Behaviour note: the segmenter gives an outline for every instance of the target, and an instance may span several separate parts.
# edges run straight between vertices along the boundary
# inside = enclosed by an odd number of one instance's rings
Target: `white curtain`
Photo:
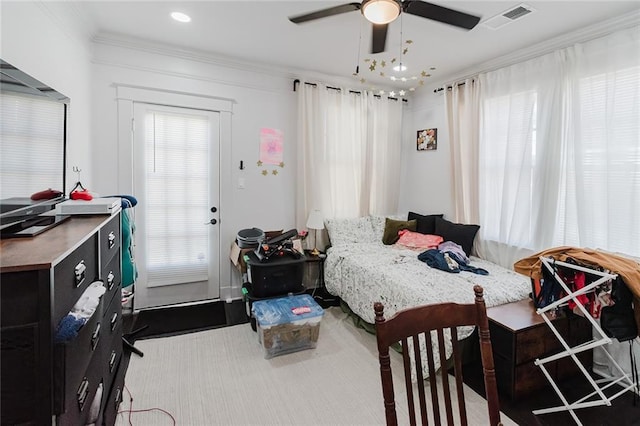
[[[467,107],[468,99],[474,99],[465,84],[457,93],[453,90],[447,97],[447,112],[450,125],[453,159],[456,176],[463,184],[454,186],[458,220],[472,222],[476,202],[481,227],[475,247],[477,254],[510,268],[514,261],[529,253],[554,246],[565,245],[605,249],[640,256],[640,222],[636,219],[640,206],[640,53],[640,30],[632,28],[479,76],[478,111],[479,119],[477,153],[469,145],[473,139],[462,135],[458,128],[468,121],[464,128],[473,128],[473,106]],[[473,168],[477,164],[477,181]]]
[[[400,173],[400,158],[402,123],[402,102],[375,96],[365,91],[359,94],[351,93],[347,90],[333,90],[319,84],[315,86],[303,83],[299,87],[298,118],[299,122],[298,173],[297,221],[298,227],[304,228],[309,211],[319,209],[325,218],[339,218],[363,216],[369,214],[394,214],[397,208]]]
[[[471,224],[477,224],[479,220],[478,165],[479,113],[479,98],[480,82],[469,79],[463,82],[454,85],[445,92],[445,104],[447,113],[450,142],[453,197],[455,221]]]

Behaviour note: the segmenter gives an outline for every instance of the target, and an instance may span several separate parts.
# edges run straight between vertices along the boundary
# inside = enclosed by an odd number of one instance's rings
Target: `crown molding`
[[[489,72],[518,63],[522,62],[577,44],[605,36],[619,30],[625,29],[640,25],[640,10],[617,17],[609,19],[559,36],[517,51],[470,67],[444,79],[443,78],[432,84],[437,87],[446,86],[470,78],[474,77],[480,73]]]
[[[118,35],[107,33],[102,33],[92,37],[92,41],[97,44],[118,47],[182,59],[233,69],[252,72],[282,78],[290,78],[294,76],[290,70],[284,68],[262,63],[247,61],[235,58],[212,54],[195,50],[186,49],[127,36]]]
[[[77,5],[71,2],[65,2],[61,3],[44,1],[41,0],[34,3],[65,35],[82,46],[88,55],[91,56],[91,39],[94,33],[94,28],[93,23],[87,21],[85,16],[79,10]]]
[[[286,68],[263,63],[247,61],[232,57],[217,55],[211,53],[181,48],[165,44],[152,42],[132,37],[106,33],[102,33],[92,37],[92,42],[96,44],[148,53],[173,58],[196,62],[208,65],[279,79],[291,80],[287,84],[287,91],[292,91],[293,80],[297,79],[305,81],[323,82],[323,84],[348,88],[355,90],[367,90],[353,87],[353,80],[350,78],[322,73],[315,71],[288,67]],[[212,82],[220,84],[260,90],[283,92],[279,89],[270,89],[264,85],[254,84],[248,81],[241,81],[230,79],[224,79],[190,73],[175,72],[155,67],[146,66],[99,58],[94,55],[93,63],[98,64],[162,74],[177,77]],[[390,89],[384,86],[384,90]]]

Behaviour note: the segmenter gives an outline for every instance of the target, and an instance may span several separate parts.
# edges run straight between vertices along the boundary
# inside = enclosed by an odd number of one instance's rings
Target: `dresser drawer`
[[[102,301],[87,323],[80,329],[76,338],[68,342],[54,344],[54,412],[58,414],[66,411],[69,404],[67,398],[71,390],[69,386],[73,387],[78,384],[93,359],[102,352],[103,346],[100,342],[108,326],[104,321],[102,314]]]
[[[495,323],[490,320],[489,324],[492,347],[494,355],[499,355],[511,364],[515,358],[515,334]]]
[[[505,393],[513,400],[517,400],[525,396],[529,395],[533,392],[550,386],[540,367],[535,365],[534,361],[529,361],[514,368],[509,361],[497,355],[494,359],[495,363],[496,379],[499,390]],[[557,370],[556,361],[544,364],[551,376],[555,379],[557,375]]]
[[[109,389],[113,383],[122,359],[123,351],[123,347],[121,338],[113,340],[110,348],[104,352],[106,359],[103,359],[103,381],[106,389]],[[120,327],[118,331],[120,334],[122,330]]]
[[[124,381],[126,369],[124,367],[124,363],[121,361],[116,370],[116,374],[112,385],[107,397],[104,402],[105,404],[103,408],[103,415],[104,425],[111,426],[115,424],[116,418],[120,404],[123,400],[124,385]]]
[[[89,413],[97,391],[99,386],[102,382],[101,374],[102,370],[100,366],[102,362],[102,357],[100,353],[96,353],[92,359],[90,364],[79,379],[69,382],[68,387],[65,393],[65,405],[64,413],[58,417],[58,425],[86,425],[89,421]],[[101,390],[104,396],[104,385]]]
[[[117,214],[106,224],[99,230],[99,239],[101,258],[101,267],[104,268],[114,257],[117,252],[118,254],[121,243],[121,235],[120,214]]]
[[[53,287],[54,301],[53,323],[56,324],[68,313],[90,283],[96,280],[98,276],[97,243],[97,235],[93,234],[90,238],[78,247],[62,261],[54,267],[54,283]]]
[[[515,364],[518,365],[552,353],[558,352],[562,349],[562,345],[550,328],[544,324],[540,326],[534,327],[521,331],[516,334],[516,343],[515,348],[516,352],[515,359]],[[565,318],[554,321],[554,325],[561,335],[568,336],[568,324]]]
[[[106,304],[110,304],[114,297],[120,301],[121,289],[121,279],[120,256],[118,251],[118,255],[113,258],[103,270],[102,276],[102,280],[106,289],[106,292],[103,298],[106,302]],[[105,315],[107,315],[109,311],[105,310]],[[114,296],[118,293],[118,297]]]
[[[104,311],[103,319],[104,327],[102,335],[103,335],[106,346],[107,347],[111,346],[111,340],[116,336],[121,336],[122,314],[122,306],[120,297],[113,297],[109,305]]]
[[[515,368],[514,379],[514,389],[512,399],[519,399],[541,389],[545,389],[545,392],[551,392],[551,387],[542,370],[539,366],[535,365],[534,361],[529,361],[529,362],[519,365]],[[544,365],[550,375],[555,380],[557,376],[557,362],[553,361]]]

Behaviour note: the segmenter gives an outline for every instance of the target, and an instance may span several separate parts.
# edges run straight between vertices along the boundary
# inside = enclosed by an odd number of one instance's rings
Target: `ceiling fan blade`
[[[344,13],[360,9],[361,5],[360,3],[350,3],[341,5],[320,10],[306,14],[290,17],[289,18],[290,21],[297,24],[309,21]]]
[[[402,3],[404,12],[440,22],[470,30],[476,26],[480,20],[480,17],[472,15],[426,2],[417,0],[407,1]]]
[[[372,34],[371,53],[374,54],[384,52],[385,48],[388,24],[372,24]]]

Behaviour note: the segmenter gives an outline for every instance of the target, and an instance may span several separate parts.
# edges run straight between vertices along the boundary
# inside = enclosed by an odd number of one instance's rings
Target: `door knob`
[[[215,225],[217,222],[218,221],[214,218],[212,218],[209,223],[212,225]]]
[[[213,213],[217,212],[217,208],[215,207],[211,207],[210,211]]]

